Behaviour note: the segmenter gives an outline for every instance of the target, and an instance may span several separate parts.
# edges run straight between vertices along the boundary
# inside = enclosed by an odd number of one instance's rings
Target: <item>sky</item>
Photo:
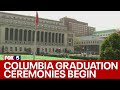
[[[88,25],[96,28],[96,31],[104,30],[113,29],[120,29],[120,11],[38,11],[39,18],[43,18],[55,20],[59,21],[59,19],[64,17],[67,16],[67,17],[76,19],[76,20],[88,23]],[[34,16],[36,15],[36,11],[0,11],[1,12],[5,12],[17,14],[23,15]]]

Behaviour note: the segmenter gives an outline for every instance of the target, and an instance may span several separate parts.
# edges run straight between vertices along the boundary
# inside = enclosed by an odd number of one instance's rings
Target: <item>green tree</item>
[[[103,60],[120,60],[120,34],[118,33],[114,33],[112,34],[107,38],[106,39],[102,44],[101,47],[100,59]]]

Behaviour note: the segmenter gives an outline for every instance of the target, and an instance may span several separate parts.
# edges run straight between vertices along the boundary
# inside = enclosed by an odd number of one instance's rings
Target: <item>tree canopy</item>
[[[112,34],[107,38],[106,39],[102,44],[101,47],[100,59],[103,60],[120,60],[120,33],[114,33]]]

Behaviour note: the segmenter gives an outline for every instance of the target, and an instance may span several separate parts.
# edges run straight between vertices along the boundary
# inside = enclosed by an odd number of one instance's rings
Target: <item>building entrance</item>
[[[40,54],[40,48],[37,48],[37,54]]]

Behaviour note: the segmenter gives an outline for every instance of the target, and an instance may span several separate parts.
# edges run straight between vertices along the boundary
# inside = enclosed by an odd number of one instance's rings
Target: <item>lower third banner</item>
[[[103,60],[97,61],[82,61],[76,60],[78,61],[57,61],[59,60],[53,61],[30,61],[26,60],[22,61],[3,60],[5,61],[0,61],[0,79],[120,79],[120,61],[111,60],[109,61],[101,61]]]

